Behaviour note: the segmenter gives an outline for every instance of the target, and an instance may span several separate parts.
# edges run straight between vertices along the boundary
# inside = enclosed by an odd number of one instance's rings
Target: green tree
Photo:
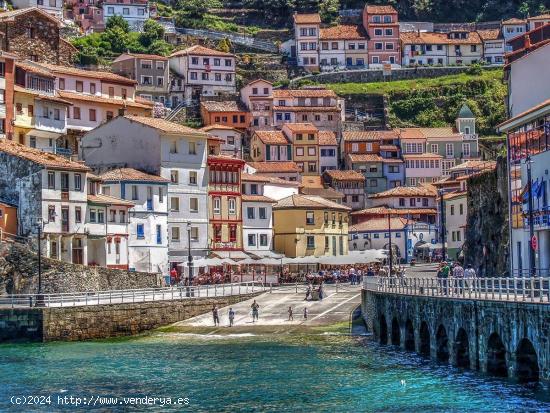
[[[331,23],[337,20],[339,14],[340,4],[339,0],[321,0],[319,7],[319,13],[322,21],[326,23]]]
[[[106,23],[106,30],[113,29],[116,27],[120,28],[126,33],[130,32],[130,28],[128,23],[123,17],[119,15],[116,15],[109,18]]]
[[[122,28],[117,26],[106,30],[102,35],[102,39],[108,44],[110,45],[110,51],[117,54],[123,53],[128,50],[129,39],[128,34]]]
[[[150,45],[148,49],[147,48],[148,53],[153,54],[164,56],[166,56],[170,54],[172,50],[172,46],[166,42],[162,40],[156,40]]]
[[[218,50],[224,52],[229,53],[231,49],[231,43],[228,38],[224,38],[218,43],[217,48]]]
[[[142,33],[140,33],[139,40],[142,46],[147,47],[151,46],[155,41],[163,40],[165,31],[164,27],[156,21],[149,18],[144,24]]]
[[[209,4],[209,0],[177,0],[177,9],[183,14],[188,17],[193,18],[202,18],[204,14],[208,11]]]
[[[529,15],[530,11],[530,7],[528,2],[526,1],[524,1],[520,6],[518,10],[518,12],[522,17],[527,18]]]

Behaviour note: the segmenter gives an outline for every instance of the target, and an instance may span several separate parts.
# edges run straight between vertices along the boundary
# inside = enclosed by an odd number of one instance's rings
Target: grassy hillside
[[[350,101],[362,101],[367,94],[387,95],[389,103],[389,120],[392,127],[420,126],[429,127],[443,126],[453,123],[461,105],[466,102],[477,117],[478,131],[481,135],[493,135],[495,131],[495,126],[505,119],[504,99],[507,93],[506,86],[502,80],[502,70],[473,71],[470,75],[466,73],[427,79],[420,79],[388,82],[366,83],[350,83],[326,84],[326,86]]]

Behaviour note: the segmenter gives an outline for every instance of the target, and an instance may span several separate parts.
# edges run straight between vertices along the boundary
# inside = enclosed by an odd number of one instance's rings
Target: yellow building
[[[284,254],[288,257],[344,255],[348,255],[348,225],[350,208],[325,199],[318,196],[304,195],[292,195],[280,200],[273,208],[273,225],[274,247],[276,252]]]
[[[302,171],[302,175],[306,176],[311,175],[320,175],[319,168],[319,145],[318,130],[312,123],[288,123],[283,126],[282,131],[292,143],[293,149],[293,159]]]

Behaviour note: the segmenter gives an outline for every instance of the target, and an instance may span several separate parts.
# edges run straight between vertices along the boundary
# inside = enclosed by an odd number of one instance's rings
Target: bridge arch
[[[430,331],[428,325],[425,321],[422,321],[420,328],[420,335],[419,333],[420,339],[419,352],[421,355],[429,358],[431,355],[431,346]]]
[[[407,319],[405,326],[405,330],[404,347],[406,351],[415,351],[415,340],[414,327],[412,322],[411,319]]]
[[[436,335],[436,357],[437,361],[445,363],[449,362],[450,355],[449,352],[449,342],[447,332],[443,324],[440,324],[437,330]]]
[[[391,335],[391,344],[397,346],[401,345],[401,334],[399,322],[398,323],[397,317],[392,318]]]
[[[506,359],[506,349],[500,337],[497,333],[492,333],[488,339],[487,352],[487,373],[500,377],[507,377],[508,375]]]
[[[471,364],[470,364],[469,341],[468,336],[464,328],[460,328],[457,333],[455,340],[455,363],[457,367],[464,368],[470,368]]]
[[[384,315],[380,315],[379,320],[379,338],[380,344],[385,345],[387,344],[388,340],[388,329],[385,316]]]
[[[538,357],[535,349],[531,341],[524,337],[520,342],[516,350],[516,357],[515,374],[519,381],[525,382],[538,381],[539,379],[539,372]]]

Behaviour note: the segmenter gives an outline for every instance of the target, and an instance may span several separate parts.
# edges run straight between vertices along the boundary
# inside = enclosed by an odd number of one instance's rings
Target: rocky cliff
[[[508,179],[506,158],[502,156],[497,159],[497,166],[495,170],[472,176],[468,181],[468,211],[464,244],[465,264],[471,264],[480,276],[500,276],[509,274],[509,248]]]
[[[67,263],[42,257],[43,293],[65,293],[91,291],[149,288],[160,286],[161,281],[160,275],[111,269],[100,267],[91,267]],[[0,294],[22,294],[35,293],[38,288],[38,262],[37,255],[25,246],[11,242],[0,242]]]

